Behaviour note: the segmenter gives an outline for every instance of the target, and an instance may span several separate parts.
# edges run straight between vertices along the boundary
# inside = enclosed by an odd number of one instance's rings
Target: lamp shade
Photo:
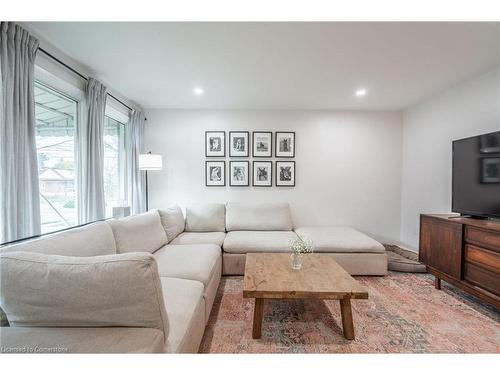
[[[150,153],[146,154],[140,154],[139,157],[139,169],[142,170],[161,170],[162,168],[162,156],[158,154],[153,154]]]

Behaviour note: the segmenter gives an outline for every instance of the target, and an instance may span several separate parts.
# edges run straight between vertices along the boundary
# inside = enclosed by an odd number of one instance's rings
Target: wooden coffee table
[[[265,299],[333,299],[340,300],[341,313],[344,337],[350,340],[354,339],[354,331],[351,306],[351,299],[368,299],[368,291],[354,279],[328,254],[307,254],[303,256],[303,264],[301,270],[292,270],[291,265],[290,253],[251,253],[246,255],[243,295],[244,298],[255,298],[252,338],[256,339],[260,338],[263,315],[263,305]]]

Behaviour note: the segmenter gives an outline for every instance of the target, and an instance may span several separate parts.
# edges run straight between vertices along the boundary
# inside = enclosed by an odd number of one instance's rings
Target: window
[[[113,207],[126,205],[125,160],[125,138],[124,134],[125,128],[124,124],[107,115],[105,118],[104,139],[104,184],[106,212],[106,217],[112,217],[112,211]]]
[[[76,133],[77,110],[78,102],[46,86],[39,82],[35,82],[36,148],[37,146],[40,195],[41,227],[42,233],[52,232],[58,230],[77,225],[78,220],[76,204],[75,132]]]

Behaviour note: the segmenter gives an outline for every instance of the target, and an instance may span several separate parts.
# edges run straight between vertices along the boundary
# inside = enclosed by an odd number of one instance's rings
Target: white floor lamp
[[[152,154],[150,151],[146,154],[139,154],[139,170],[144,170],[146,174],[145,173],[146,183],[146,211],[150,210],[149,209],[148,185],[148,171],[155,171],[162,170],[162,156],[159,154]]]

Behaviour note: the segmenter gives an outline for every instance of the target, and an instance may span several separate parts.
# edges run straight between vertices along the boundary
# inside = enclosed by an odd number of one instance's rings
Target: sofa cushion
[[[291,231],[293,227],[289,203],[263,203],[259,204],[241,203],[233,203],[229,202],[226,207],[226,225],[227,231]]]
[[[189,232],[225,232],[225,206],[222,204],[199,204],[186,207],[186,221],[185,230]]]
[[[201,244],[213,244],[221,247],[225,238],[226,234],[225,232],[183,232],[173,240],[170,244],[175,245]]]
[[[34,252],[44,254],[71,256],[94,256],[116,254],[115,240],[111,229],[107,223],[103,222],[97,222],[81,227],[67,230],[50,235],[46,235],[36,239],[4,247],[0,250],[2,253],[17,252]]]
[[[172,353],[176,353],[197,352],[204,332],[205,324],[205,312],[203,294],[204,287],[202,283],[192,280],[173,278],[161,277],[161,283],[170,323],[170,330],[165,347],[165,352]]]
[[[228,233],[227,233],[223,246],[223,251],[230,253],[243,253],[266,252],[290,252],[289,240],[297,238],[295,233],[291,231],[233,231]]]
[[[152,253],[157,250],[168,242],[167,236],[161,222],[160,217],[158,212],[153,210],[146,213],[109,221],[111,227],[115,238],[117,251],[118,253],[137,252],[147,252]]]
[[[31,349],[35,353],[163,353],[165,344],[164,334],[161,330],[151,328],[105,327],[94,328],[88,327],[83,328],[65,327],[7,327],[0,329],[0,335],[4,352],[21,353],[31,353]]]
[[[180,234],[184,231],[185,225],[185,221],[184,216],[180,207],[176,205],[165,209],[158,209],[162,225],[165,231],[167,236],[168,242],[170,242],[176,238]]]
[[[196,280],[207,286],[214,272],[218,269],[218,265],[222,263],[220,246],[209,244],[187,245],[169,245],[165,246],[153,254],[157,262],[159,275],[162,277],[172,277],[185,279]]]
[[[294,231],[301,237],[306,237],[314,242],[314,252],[326,252],[371,253],[384,253],[385,249],[383,245],[370,237],[350,227],[340,226],[335,226],[331,227],[304,227],[298,228]]]
[[[145,253],[134,253],[92,257],[69,257],[21,252],[0,255],[0,280],[1,292],[0,301],[11,326],[96,327],[114,326],[155,328],[163,331],[166,338],[168,334],[168,323],[156,262],[152,255]]]

